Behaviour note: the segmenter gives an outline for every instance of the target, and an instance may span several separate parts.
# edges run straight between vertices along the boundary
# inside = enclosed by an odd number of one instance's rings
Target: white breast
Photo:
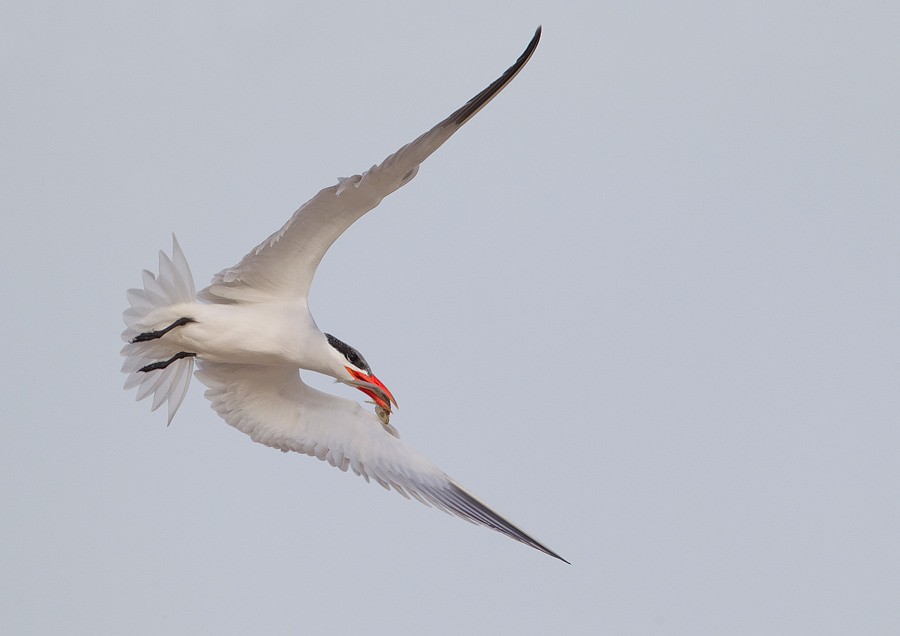
[[[320,360],[318,355],[324,343],[324,337],[316,326],[304,302],[285,302],[279,303],[225,305],[221,304],[188,304],[169,307],[166,316],[154,316],[154,329],[163,328],[183,315],[196,321],[174,330],[163,339],[172,348],[196,353],[200,358],[214,362],[244,364],[287,365],[315,370],[319,367],[327,368],[325,360]]]

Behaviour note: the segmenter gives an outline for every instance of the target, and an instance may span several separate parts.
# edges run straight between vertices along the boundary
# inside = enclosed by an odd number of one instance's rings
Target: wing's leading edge
[[[529,60],[538,45],[541,33],[540,26],[525,50],[515,63],[496,80],[457,110],[430,130],[385,159],[382,163],[359,175],[340,180],[338,184],[322,190],[297,210],[284,226],[249,253],[236,265],[217,274],[208,287],[198,294],[207,302],[255,302],[287,297],[307,298],[310,285],[320,261],[333,242],[353,223],[380,203],[382,199],[407,183],[415,176],[421,163],[489,102],[513,79]]]

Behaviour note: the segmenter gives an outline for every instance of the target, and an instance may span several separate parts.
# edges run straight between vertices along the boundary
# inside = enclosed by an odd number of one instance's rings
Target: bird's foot
[[[160,338],[173,329],[191,323],[196,322],[193,318],[187,317],[183,317],[178,319],[162,330],[145,332],[138,335],[130,342],[135,343],[144,342]]]
[[[139,371],[146,372],[164,369],[177,360],[187,357],[193,357],[197,355],[196,353],[186,352],[179,352],[167,360],[152,363],[140,368]]]

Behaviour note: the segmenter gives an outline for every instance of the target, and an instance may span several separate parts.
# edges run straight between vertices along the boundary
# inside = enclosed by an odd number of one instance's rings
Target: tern
[[[416,175],[420,164],[491,100],[519,73],[536,49],[542,32],[539,27],[522,55],[499,78],[439,124],[362,174],[339,179],[337,184],[324,189],[297,210],[287,223],[244,257],[238,264],[215,275],[210,285],[197,294],[186,258],[173,234],[172,257],[160,251],[158,276],[144,269],[143,288],[126,292],[131,307],[123,312],[125,389],[137,388],[137,400],[153,395],[152,411],[167,402],[169,424],[184,399],[192,374],[207,387],[205,396],[225,422],[248,435],[252,440],[281,450],[307,454],[413,498],[477,524],[484,525],[558,559],[568,562],[486,506],[400,439],[389,419],[396,401],[357,349],[318,328],[307,306],[308,293],[316,269],[327,250],[349,226]],[[318,372],[359,389],[374,402],[374,412],[358,403],[313,389],[301,380],[300,370]]]

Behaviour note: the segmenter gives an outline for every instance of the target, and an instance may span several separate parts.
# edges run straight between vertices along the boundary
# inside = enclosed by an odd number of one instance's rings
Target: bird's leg
[[[197,355],[196,353],[182,351],[176,354],[169,359],[164,361],[155,362],[138,369],[142,372],[147,372],[155,370],[160,370],[164,369],[177,360],[187,357],[193,357]]]
[[[173,329],[191,323],[196,322],[193,318],[187,317],[183,317],[178,319],[164,329],[157,331],[144,332],[135,337],[131,342],[133,343],[144,342],[160,338]]]

